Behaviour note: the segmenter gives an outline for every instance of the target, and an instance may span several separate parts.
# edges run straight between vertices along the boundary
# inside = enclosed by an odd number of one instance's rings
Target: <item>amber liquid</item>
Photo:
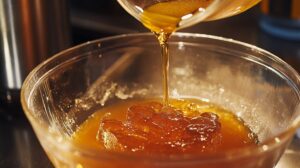
[[[203,154],[223,152],[247,146],[255,146],[259,143],[256,136],[247,126],[243,121],[231,112],[209,103],[194,99],[178,100],[169,99],[168,83],[169,53],[168,40],[172,32],[176,31],[184,16],[189,15],[193,17],[201,8],[206,9],[212,2],[212,0],[174,0],[172,1],[166,1],[154,4],[144,9],[141,18],[142,23],[155,34],[161,47],[162,53],[163,95],[163,101],[157,100],[127,100],[102,109],[91,116],[82,124],[74,134],[72,138],[74,143],[88,148],[101,150],[109,150],[117,152],[134,153],[150,155],[191,154]],[[248,0],[242,11],[255,4],[259,0]],[[224,0],[223,3],[226,2],[230,3],[234,1],[238,4],[244,3],[246,1],[234,0]],[[217,13],[209,19],[220,18]]]
[[[155,34],[159,42],[161,48],[162,62],[162,72],[163,80],[162,78],[163,94],[163,102],[165,106],[168,106],[169,102],[169,63],[170,55],[169,51],[168,40],[171,34],[163,32],[156,33],[155,31]]]
[[[163,106],[158,100],[130,100],[110,106],[95,113],[81,125],[73,137],[74,143],[84,145],[89,148],[103,150],[110,150],[120,152],[125,152],[145,154],[154,154],[158,155],[165,154],[194,154],[222,152],[247,146],[257,146],[258,140],[254,133],[245,125],[243,121],[231,112],[209,103],[193,99],[189,100],[170,100],[169,107]]]
[[[160,32],[171,33],[176,29],[180,28],[180,22],[193,17],[197,14],[206,10],[215,0],[171,0],[167,1],[155,3],[145,8],[141,15],[140,20],[146,27],[152,31],[156,32]],[[261,0],[219,0],[215,10],[210,16],[206,17],[203,21],[214,20],[234,15],[238,14],[248,9],[258,3]]]
[[[170,0],[156,3],[144,9],[140,19],[144,26],[151,30],[156,36],[159,42],[161,48],[162,58],[163,92],[163,99],[164,105],[168,105],[169,93],[169,62],[170,56],[168,44],[168,40],[171,34],[179,28],[181,27],[179,23],[183,20],[188,19],[194,17],[197,13],[205,11],[207,7],[212,4],[214,0]],[[260,0],[243,0],[245,1],[237,0],[222,0],[220,6],[224,6],[216,12],[209,18],[210,20],[236,14],[241,12],[256,4]]]
[[[169,96],[169,87],[168,89],[169,81],[169,57],[170,57],[168,44],[168,40],[172,32],[174,32],[178,26],[178,24],[181,20],[182,17],[188,14],[193,14],[197,12],[199,8],[206,8],[213,0],[194,0],[190,1],[186,0],[176,0],[174,1],[162,2],[152,5],[144,10],[142,14],[141,20],[143,24],[153,32],[156,36],[159,42],[161,48],[162,58],[163,91],[163,101],[165,106],[169,105],[168,104]]]
[[[162,82],[163,90],[163,101],[165,106],[167,106],[169,102],[169,61],[170,55],[169,51],[168,40],[172,32],[174,32],[178,26],[178,24],[181,20],[182,17],[188,14],[192,14],[196,13],[199,8],[205,8],[213,1],[211,0],[181,0],[174,0],[176,1],[161,2],[153,5],[145,9],[142,14],[142,18],[141,20],[143,24],[153,32],[156,36],[159,42],[161,48],[162,62],[162,68],[163,84]]]

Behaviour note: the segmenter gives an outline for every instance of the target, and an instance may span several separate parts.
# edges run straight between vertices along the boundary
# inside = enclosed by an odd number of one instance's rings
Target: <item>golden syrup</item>
[[[247,146],[257,146],[258,140],[254,133],[247,127],[243,121],[231,112],[209,103],[193,99],[187,100],[174,100],[170,99],[169,106],[165,106],[160,102],[156,100],[137,100],[125,101],[103,109],[95,113],[80,126],[73,136],[74,143],[79,144],[84,144],[89,148],[110,150],[120,152],[125,152],[149,154],[184,154],[207,153],[213,153],[230,150]]]
[[[163,101],[164,105],[168,105],[169,93],[169,62],[170,56],[168,44],[168,40],[170,36],[176,29],[180,27],[179,24],[182,20],[187,19],[192,17],[199,12],[204,12],[208,6],[212,4],[214,0],[172,0],[168,1],[164,1],[156,3],[145,8],[142,13],[140,21],[149,29],[155,34],[159,42],[161,48],[162,62],[162,70]],[[214,19],[221,18],[227,15],[231,15],[236,14],[242,12],[260,1],[258,0],[249,0],[245,1],[235,0],[222,0],[220,6],[223,6],[223,9],[220,9],[207,19]]]

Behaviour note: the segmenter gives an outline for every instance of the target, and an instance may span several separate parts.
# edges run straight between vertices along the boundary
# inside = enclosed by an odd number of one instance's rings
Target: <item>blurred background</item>
[[[116,0],[53,0],[45,2],[41,0],[2,0],[0,3],[0,76],[0,167],[53,167],[42,150],[29,124],[23,115],[19,100],[19,93],[22,82],[30,71],[34,67],[45,59],[62,50],[87,41],[109,36],[128,33],[149,32],[140,23],[123,10]],[[300,0],[263,0],[260,4],[249,10],[239,15],[216,21],[204,22],[189,28],[181,30],[183,32],[200,33],[220,36],[230,38],[252,44],[267,50],[282,58],[300,72]],[[283,160],[296,165],[300,165],[299,159],[300,153],[300,141],[296,139],[290,148],[293,151],[298,151],[297,155],[292,152],[284,156]],[[282,160],[278,166],[291,168],[294,166],[288,166],[284,165]]]
[[[4,0],[0,2],[0,8],[3,8],[0,13],[2,33],[0,37],[2,41],[0,48],[0,107],[9,106],[15,108],[15,104],[19,102],[19,92],[22,82],[30,71],[38,64],[47,58],[64,49],[87,41],[109,36],[129,33],[148,32],[148,30],[141,24],[127,13],[115,0],[111,1],[89,0],[54,0],[47,2],[39,0]],[[300,0],[263,0],[260,4],[249,10],[239,15],[215,21],[205,22],[198,24],[186,29],[180,30],[184,32],[210,34],[230,38],[252,44],[267,50],[277,55],[289,63],[295,68],[299,70],[300,54]]]

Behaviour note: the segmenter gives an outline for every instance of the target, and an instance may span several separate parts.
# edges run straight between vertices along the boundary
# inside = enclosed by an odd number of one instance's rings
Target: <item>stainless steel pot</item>
[[[70,34],[68,5],[67,0],[1,0],[0,3],[0,107],[2,107],[6,104],[18,102],[19,100],[19,91],[26,76],[35,66],[48,57],[61,50],[67,48],[70,44]]]

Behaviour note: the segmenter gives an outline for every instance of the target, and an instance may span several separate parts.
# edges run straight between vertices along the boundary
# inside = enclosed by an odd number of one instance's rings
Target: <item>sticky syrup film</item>
[[[158,100],[145,99],[147,100],[128,100],[105,108],[95,113],[80,126],[73,137],[74,143],[79,144],[84,144],[89,148],[103,150],[109,150],[117,152],[123,152],[149,154],[163,154],[167,155],[174,154],[197,154],[222,152],[247,146],[254,146],[258,144],[257,136],[247,127],[243,121],[231,112],[209,103],[202,101],[193,99],[179,100],[174,100],[170,99],[169,106],[165,106]]]

